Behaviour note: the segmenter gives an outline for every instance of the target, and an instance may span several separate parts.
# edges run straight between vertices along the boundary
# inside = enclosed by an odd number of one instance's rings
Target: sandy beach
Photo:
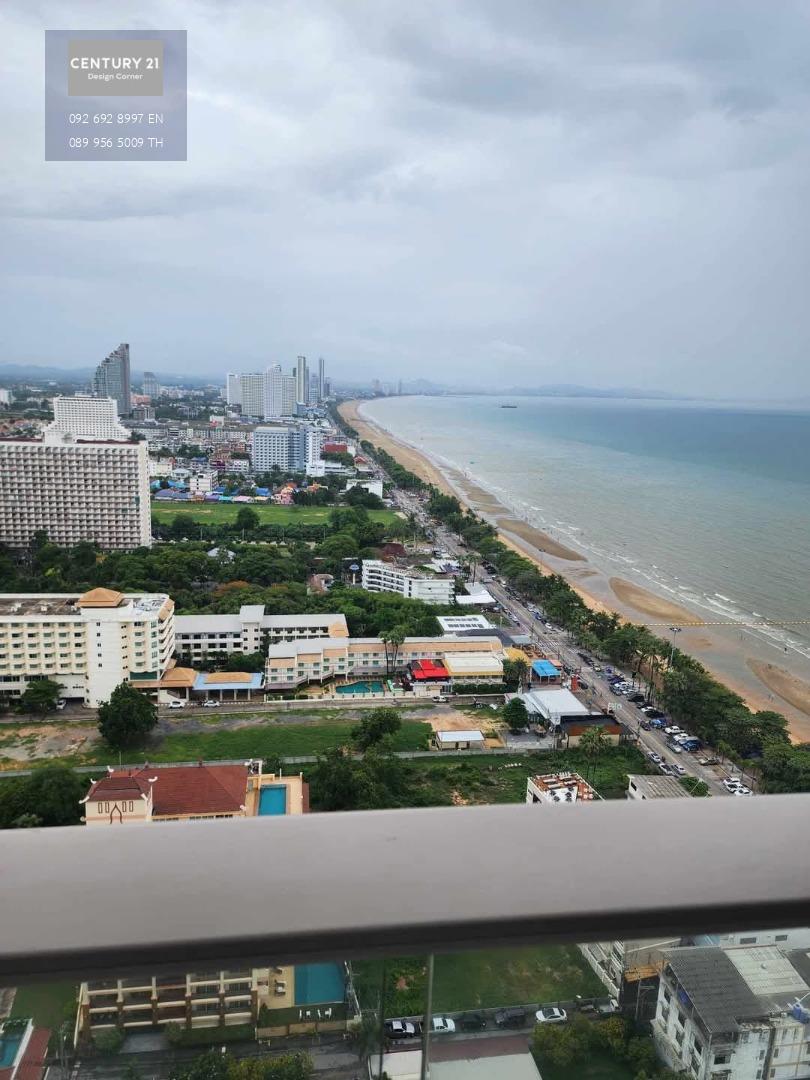
[[[465,506],[496,526],[501,541],[536,564],[543,573],[557,573],[564,577],[588,606],[597,611],[613,612],[630,621],[646,623],[658,636],[667,637],[669,623],[683,627],[678,645],[702,662],[718,679],[741,696],[751,709],[775,709],[787,716],[792,740],[799,742],[810,741],[810,681],[765,660],[766,647],[750,633],[747,646],[742,635],[747,631],[705,622],[700,614],[657,594],[636,583],[608,575],[587,560],[585,556],[517,517],[492,494],[457,469],[441,467],[420,450],[406,444],[360,413],[363,401],[351,401],[339,405],[340,415],[367,440],[384,449],[407,468],[442,491],[455,496]]]

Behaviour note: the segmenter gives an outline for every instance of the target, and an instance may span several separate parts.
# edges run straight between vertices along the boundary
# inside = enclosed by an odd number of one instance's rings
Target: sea
[[[479,396],[393,397],[363,403],[363,415],[441,464],[459,471],[490,492],[515,515],[586,556],[593,566],[689,607],[707,620],[765,624],[758,633],[785,652],[810,659],[810,597],[810,411],[713,403],[584,398],[517,397],[500,398]]]

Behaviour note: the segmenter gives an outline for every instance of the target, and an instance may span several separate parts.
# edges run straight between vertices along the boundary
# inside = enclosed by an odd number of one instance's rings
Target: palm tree
[[[598,759],[606,753],[610,745],[601,727],[593,726],[587,729],[580,737],[578,746],[585,757],[588,764],[586,779],[593,776]]]
[[[513,662],[513,669],[517,676],[518,688],[522,690],[526,687],[529,668],[528,663],[522,657],[518,657]]]
[[[404,628],[400,626],[395,626],[390,630],[382,633],[380,636],[385,648],[386,668],[387,677],[390,677],[396,666],[396,661],[399,649],[403,643],[405,638]]]

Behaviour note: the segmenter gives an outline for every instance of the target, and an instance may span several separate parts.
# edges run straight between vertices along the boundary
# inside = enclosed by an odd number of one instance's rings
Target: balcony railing
[[[196,970],[386,954],[451,951],[534,941],[586,941],[805,925],[810,904],[810,845],[796,842],[810,813],[810,795],[733,799],[597,803],[570,807],[499,806],[254,818],[187,823],[178,827],[57,828],[0,832],[0,986],[34,980]],[[120,887],[137,865],[148,872],[148,893]],[[113,894],[116,903],[94,905],[92,918],[87,917],[88,898]]]

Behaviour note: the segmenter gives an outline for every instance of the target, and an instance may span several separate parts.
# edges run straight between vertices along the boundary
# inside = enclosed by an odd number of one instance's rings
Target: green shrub
[[[100,1032],[93,1037],[93,1041],[96,1048],[100,1053],[106,1056],[111,1056],[117,1054],[120,1050],[124,1041],[124,1033],[118,1028],[113,1029]]]

